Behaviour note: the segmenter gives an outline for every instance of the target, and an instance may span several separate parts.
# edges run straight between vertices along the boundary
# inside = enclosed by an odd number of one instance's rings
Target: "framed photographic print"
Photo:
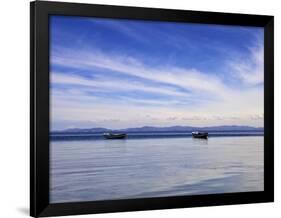
[[[49,216],[175,208],[249,203],[272,202],[274,198],[273,131],[273,16],[175,10],[36,1],[31,3],[30,11],[31,25],[31,97],[30,216]]]

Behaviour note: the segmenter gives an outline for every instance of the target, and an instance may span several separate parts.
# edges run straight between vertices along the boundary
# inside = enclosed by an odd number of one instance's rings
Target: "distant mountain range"
[[[81,133],[95,133],[114,132],[124,132],[128,133],[139,132],[176,132],[174,131],[181,132],[202,131],[206,131],[210,132],[215,131],[262,131],[265,129],[262,127],[240,126],[236,125],[225,125],[223,126],[202,127],[182,126],[158,127],[150,126],[146,126],[134,128],[118,129],[96,128],[72,128],[58,131],[54,131],[54,132]]]

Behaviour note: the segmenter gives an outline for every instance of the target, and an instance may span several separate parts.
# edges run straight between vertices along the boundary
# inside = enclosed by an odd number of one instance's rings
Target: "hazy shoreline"
[[[264,131],[264,127],[257,127],[241,125],[231,125],[209,126],[202,127],[190,126],[183,126],[177,125],[175,126],[167,126],[163,127],[157,126],[144,126],[140,127],[122,128],[116,129],[100,127],[86,128],[71,128],[60,130],[54,130],[50,132],[55,133],[94,133],[115,132],[137,133],[141,132],[145,133],[146,132],[183,132],[202,131],[215,132],[222,131],[220,132],[239,131]]]
[[[123,140],[138,139],[144,139],[165,138],[190,138],[192,137],[191,132],[183,132],[171,131],[169,132],[139,132],[141,133],[132,132],[127,134],[127,138]],[[92,133],[78,132],[74,133],[66,132],[62,132],[58,133],[51,133],[49,138],[53,141],[66,140],[104,140],[103,133]],[[209,137],[228,137],[249,136],[263,136],[265,132],[261,131],[211,131],[213,132],[209,132]]]

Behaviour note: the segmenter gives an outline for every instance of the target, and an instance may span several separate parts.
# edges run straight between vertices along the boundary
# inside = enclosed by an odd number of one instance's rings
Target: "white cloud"
[[[149,80],[156,82],[178,86],[184,89],[193,91],[194,92],[200,92],[204,91],[216,95],[222,95],[221,89],[225,90],[227,88],[219,78],[214,75],[205,74],[195,69],[184,69],[175,67],[165,66],[164,67],[158,66],[150,67],[152,66],[147,66],[132,57],[117,55],[113,55],[109,56],[97,51],[93,52],[79,52],[67,49],[61,49],[61,55],[57,54],[52,55],[51,63],[76,69],[82,69],[93,70],[93,68],[99,68],[109,70],[116,72]]]
[[[218,76],[193,69],[187,69],[170,66],[148,66],[133,57],[115,54],[106,55],[98,51],[79,51],[60,48],[52,55],[51,63],[73,69],[70,74],[55,72],[51,73],[52,83],[72,85],[71,89],[63,92],[52,88],[52,114],[53,120],[72,120],[78,124],[89,121],[101,126],[105,125],[111,128],[148,125],[192,125],[203,126],[224,124],[263,126],[263,88],[255,86],[263,82],[263,49],[260,45],[250,49],[250,56],[245,59],[239,58],[234,58],[229,63],[230,74],[239,81],[244,84],[243,88],[229,86]],[[174,100],[168,101],[157,99],[131,98],[123,96],[115,102],[109,102],[87,94],[89,90],[108,90],[115,91],[138,91],[157,94],[165,96],[174,97]],[[142,80],[129,81],[107,76],[88,79],[75,75],[75,70],[83,69],[94,73],[97,68],[135,77]],[[109,122],[117,118],[122,120],[119,122]],[[194,104],[188,102],[195,99]],[[149,83],[141,82],[146,79]],[[156,82],[159,85],[151,85]]]
[[[232,71],[233,75],[239,78],[244,84],[249,85],[256,85],[263,84],[264,80],[264,50],[262,42],[260,44],[254,47],[249,48],[250,52],[250,56],[246,58],[244,57],[239,57],[235,59],[235,58],[229,63],[230,67],[231,72]]]
[[[186,97],[190,96],[187,92],[180,92],[173,88],[165,86],[158,87],[150,85],[136,81],[131,81],[123,80],[111,77],[99,78],[92,79],[88,78],[87,79],[83,77],[71,74],[52,72],[51,75],[51,79],[53,84],[78,85],[86,87],[88,91],[97,91],[101,89],[104,91],[108,90],[109,91],[138,91],[159,94],[159,95],[180,96]]]

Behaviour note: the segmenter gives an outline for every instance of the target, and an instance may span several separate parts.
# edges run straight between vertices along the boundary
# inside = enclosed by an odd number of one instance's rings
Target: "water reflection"
[[[202,139],[184,138],[129,139],[125,140],[109,140],[51,141],[51,189],[50,198],[52,203],[59,202],[88,201],[99,200],[165,196],[232,192],[259,191],[263,190],[263,136],[249,136],[245,137],[214,137],[207,140]]]
[[[208,145],[208,140],[211,140],[209,139],[204,139],[196,138],[192,138],[192,143],[195,145]]]

